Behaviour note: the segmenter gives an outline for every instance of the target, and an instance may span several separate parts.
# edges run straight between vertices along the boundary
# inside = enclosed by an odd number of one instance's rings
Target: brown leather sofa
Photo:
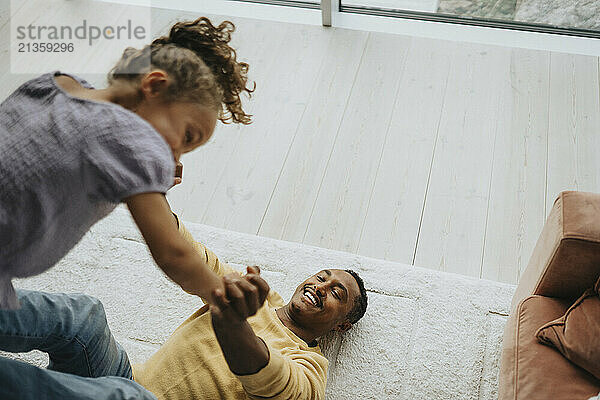
[[[544,324],[560,317],[586,289],[593,287],[600,274],[600,194],[577,192],[562,192],[556,200],[539,238],[527,268],[522,275],[512,302],[510,316],[505,328],[500,369],[499,400],[586,400],[600,392],[600,381],[592,375],[569,361],[553,348],[539,343],[534,333]]]

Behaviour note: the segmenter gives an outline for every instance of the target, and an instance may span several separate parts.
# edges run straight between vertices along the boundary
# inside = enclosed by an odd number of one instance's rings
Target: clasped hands
[[[213,292],[213,302],[210,306],[213,323],[214,325],[234,327],[243,324],[247,318],[255,314],[265,301],[270,289],[268,284],[260,275],[260,270],[258,266],[250,266],[246,268],[247,274],[243,276],[232,274],[225,275],[223,278],[224,289],[215,289]]]

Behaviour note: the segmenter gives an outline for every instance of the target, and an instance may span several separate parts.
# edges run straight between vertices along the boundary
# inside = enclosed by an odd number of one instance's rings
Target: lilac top
[[[126,197],[145,192],[165,193],[173,184],[175,165],[170,147],[161,135],[144,119],[117,104],[83,99],[71,96],[56,84],[53,76],[66,75],[58,71],[42,75],[25,83],[0,104],[0,308],[15,308],[19,305],[10,279],[35,275],[50,268],[75,246],[92,225],[107,215]],[[87,88],[93,87],[85,80],[69,75]]]

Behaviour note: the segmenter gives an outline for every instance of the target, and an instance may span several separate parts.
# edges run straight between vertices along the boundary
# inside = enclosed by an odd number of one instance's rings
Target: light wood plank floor
[[[251,126],[219,125],[210,143],[184,158],[184,183],[169,193],[171,205],[184,219],[233,230],[299,242],[488,279],[516,283],[527,262],[555,197],[564,189],[600,192],[600,142],[597,131],[600,121],[599,58],[356,31],[232,18],[238,27],[233,40],[240,59],[249,61],[251,78],[257,82],[257,90],[245,107],[255,116]],[[1,54],[0,94],[4,97],[31,76],[9,74],[7,0],[0,0]],[[153,13],[153,33],[164,32],[174,21],[198,16],[183,12],[155,9]],[[104,59],[116,59],[124,49],[102,48]],[[98,87],[104,86],[104,76],[81,74]]]

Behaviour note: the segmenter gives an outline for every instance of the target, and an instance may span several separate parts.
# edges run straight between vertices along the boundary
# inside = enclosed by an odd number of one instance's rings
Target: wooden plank
[[[106,87],[106,74],[122,55],[124,48],[118,41],[97,41],[88,49],[77,49],[81,56],[73,60],[69,60],[70,64],[66,67],[57,64],[55,58],[49,58],[47,54],[39,53],[36,59],[40,64],[45,66],[44,73],[58,69],[65,72],[73,73],[87,80],[97,88]],[[76,16],[93,15],[97,21],[108,20],[102,17],[110,16],[115,25],[125,25],[131,14],[129,6],[98,2],[61,2],[60,6],[56,7],[56,1],[42,6],[39,1],[32,1],[21,6],[32,16],[31,21],[39,21],[44,15],[53,14],[50,21],[63,20],[67,23],[71,21],[79,21]],[[0,87],[8,93],[27,80],[40,75],[40,73],[20,74],[13,74],[9,72],[0,79]],[[140,13],[146,9],[150,18],[150,9],[142,7],[136,7],[139,9],[138,16],[141,21]],[[98,68],[105,69],[105,73],[89,73],[90,70],[97,70]],[[149,43],[151,38],[147,38]]]
[[[153,39],[159,36],[167,35],[172,25],[177,21],[190,20],[196,19],[194,15],[184,11],[160,8],[151,8],[151,30]]]
[[[451,54],[455,51],[456,43],[417,38],[413,38],[406,62],[406,66],[397,94],[396,103],[374,188],[361,236],[358,251],[362,255],[407,263],[412,263],[432,160],[449,73]]]
[[[106,40],[101,40],[86,49],[76,50],[86,55],[67,67],[63,68],[60,67],[52,69],[59,69],[66,72],[74,73],[84,78],[96,88],[107,87],[107,74],[121,58],[126,46],[124,42],[118,40],[112,41]],[[144,7],[135,7],[109,3],[97,2],[65,2],[70,5],[62,12],[76,15],[78,15],[82,18],[87,15],[94,15],[93,21],[105,21],[109,20],[116,26],[122,26],[127,24],[127,20],[131,19],[134,9],[137,11],[136,20],[143,23],[147,23],[151,15],[151,9]],[[106,71],[101,74],[94,71]],[[65,21],[70,21],[70,18],[65,17]],[[149,37],[147,42],[152,41]]]
[[[105,12],[114,13],[115,25],[125,25],[135,9],[139,10],[136,18],[142,21],[142,13],[146,13],[146,16],[149,20],[150,33],[147,38],[146,44],[150,44],[156,38],[167,34],[174,23],[181,20],[194,20],[198,16],[179,10],[161,9],[153,8],[129,6],[107,3],[96,3],[96,7],[101,6],[100,11]],[[106,87],[106,76],[108,71],[121,59],[125,46],[117,46],[113,43],[107,41],[96,46],[89,53],[85,62],[84,70],[89,69],[88,66],[98,63],[99,58],[104,62],[107,73],[99,74],[81,74],[97,88]]]
[[[521,273],[527,265],[532,252],[545,220],[544,208],[546,172],[548,119],[548,98],[550,54],[545,52],[516,49],[511,51],[510,76],[506,76],[506,85],[501,89],[502,99],[498,116],[498,129],[494,151],[490,199],[485,236],[485,246],[482,264],[481,277],[492,280],[516,284]]]
[[[421,266],[479,277],[489,193],[494,142],[499,115],[500,92],[506,81],[511,52],[506,48],[461,44],[453,56],[449,81],[439,129],[439,137],[434,156],[431,178],[427,194],[414,264]]]
[[[105,41],[96,43],[85,54],[67,69],[61,69],[66,72],[75,73],[88,81],[97,88],[106,87],[106,74],[120,58],[125,48],[116,42]],[[23,3],[22,7],[32,7],[32,16],[36,13],[40,16],[50,12],[60,15],[65,13],[73,14],[89,12],[96,16],[103,14],[111,16],[115,25],[124,24],[130,16],[131,12],[126,13],[126,6],[116,4],[97,2],[90,3],[74,2],[65,2],[59,7],[45,6],[51,8],[38,8],[39,1],[31,2],[31,4]],[[9,42],[5,40],[0,48],[1,53],[8,55],[2,66],[6,71],[0,79],[0,89],[7,95],[23,82],[40,74],[11,74],[9,62]],[[148,38],[148,44],[161,32],[166,32],[166,28],[171,26],[170,22],[183,13],[181,11],[169,10],[150,10],[148,15],[151,19],[151,34]],[[44,55],[40,54],[39,62],[47,66],[46,70],[50,71],[59,68],[49,61],[45,61]],[[99,64],[104,65],[105,73],[86,73],[93,65],[96,69]],[[8,37],[10,24],[0,28],[2,32],[6,29],[6,37]],[[142,12],[149,9],[143,7],[136,7]]]
[[[322,63],[319,75],[315,81],[315,86],[297,130],[294,140],[260,227],[258,234],[291,241],[301,242],[306,231],[315,199],[344,113],[368,36],[365,32],[334,29]]]
[[[2,30],[6,25],[10,25],[11,9],[11,1],[9,0],[0,0],[0,30]],[[1,37],[8,38],[11,36],[4,35]],[[9,44],[5,43],[2,43],[3,46]]]
[[[399,84],[404,72],[404,66],[411,39],[409,37],[371,33],[367,45],[342,123],[325,174],[304,239],[304,243],[340,250],[355,252],[358,246],[360,235],[389,125]]]
[[[220,181],[232,158],[236,156],[236,147],[241,135],[246,135],[249,127],[232,124],[225,125],[218,123],[212,138],[208,143],[195,151],[181,157],[184,164],[184,174],[183,183],[170,191],[168,197],[172,207],[186,220],[196,222],[203,222],[203,217]],[[282,35],[289,31],[289,27],[285,24],[236,18],[231,20],[236,24],[236,31],[232,36],[232,46],[237,50],[237,59],[246,62],[250,65],[249,74],[249,79],[256,83],[256,92],[249,101],[246,96],[242,98],[244,111],[253,114],[256,107],[256,100],[264,96],[265,84],[277,68],[278,58],[274,57],[284,46]],[[215,17],[210,19],[220,22],[222,18]],[[269,114],[267,109],[264,114]]]
[[[10,0],[0,0],[0,37],[1,37],[6,39],[0,41],[0,76],[6,76],[10,71],[10,27],[11,7]],[[4,99],[9,93],[7,88],[0,86],[0,101]]]
[[[12,43],[11,32],[11,23],[6,23],[2,29],[3,37],[7,39],[1,42],[0,53],[3,57],[2,69],[0,76],[0,97],[3,99],[9,95],[24,82],[35,77],[41,75],[37,73],[27,73],[28,65],[11,65],[11,47],[16,48],[16,43]],[[58,14],[62,13],[68,4],[62,4],[57,6],[56,2],[43,2],[28,0],[21,3],[19,9],[17,10],[11,8],[10,13],[13,15],[18,12],[22,15],[30,15],[29,23],[38,24],[41,16]],[[39,53],[36,58],[37,65],[48,65],[48,71],[52,70],[52,65],[48,60],[47,54]],[[18,74],[11,71],[20,71]]]
[[[326,29],[307,26],[286,24],[287,31],[274,34],[281,39],[281,45],[272,51],[271,56],[275,63],[263,85],[260,93],[255,96],[254,106],[257,111],[253,124],[245,128],[234,150],[234,155],[227,164],[221,181],[207,207],[202,222],[211,225],[243,232],[256,233],[258,229],[288,152],[318,74],[331,31]]]
[[[562,190],[574,190],[600,192],[600,162],[598,155],[600,144],[598,137],[598,128],[600,124],[598,89],[598,59],[594,57],[551,53],[550,92],[548,147],[548,182],[546,197],[546,215],[550,212],[553,202]]]

